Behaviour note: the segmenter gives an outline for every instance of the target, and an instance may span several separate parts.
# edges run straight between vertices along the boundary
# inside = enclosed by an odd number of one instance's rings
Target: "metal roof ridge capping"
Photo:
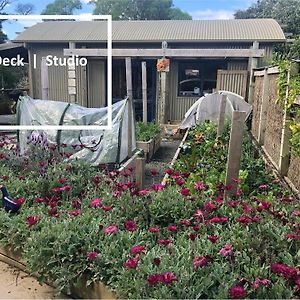
[[[228,20],[154,20],[114,21],[112,23],[112,36],[114,42],[161,42],[162,40],[178,42],[195,42],[248,41],[273,42],[277,41],[282,42],[286,40],[283,32],[279,24],[274,19],[232,19]],[[99,21],[46,21],[32,26],[22,32],[16,37],[15,42],[63,42],[67,41],[90,42],[107,41],[107,22]]]

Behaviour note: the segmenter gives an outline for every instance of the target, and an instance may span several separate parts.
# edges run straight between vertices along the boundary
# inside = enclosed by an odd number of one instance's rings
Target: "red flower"
[[[37,198],[35,200],[37,203],[41,203],[45,202],[45,199],[41,197]]]
[[[149,190],[145,189],[138,191],[138,195],[141,196],[147,196],[149,194]]]
[[[166,174],[171,175],[175,172],[174,171],[173,169],[167,169],[165,172]]]
[[[58,211],[56,207],[54,207],[48,210],[48,214],[53,217],[58,217],[59,216]]]
[[[139,261],[139,257],[135,257],[137,258],[130,258],[124,263],[124,267],[128,269],[136,269],[138,265]]]
[[[81,212],[79,209],[74,211],[69,212],[69,215],[74,216],[78,216],[82,213]]]
[[[285,264],[277,263],[275,263],[271,265],[271,271],[276,274],[282,275],[283,276],[287,279],[291,279],[296,277],[297,275],[297,269],[293,267],[291,267]]]
[[[260,287],[261,286],[265,286],[267,287],[271,285],[271,281],[267,279],[261,279],[257,277],[255,280],[255,281],[252,285],[252,286],[254,290]]]
[[[234,208],[238,206],[240,204],[238,203],[240,202],[236,201],[230,200],[232,201],[229,201],[227,205],[232,208]]]
[[[258,187],[260,190],[266,190],[270,187],[269,186],[268,184],[263,184]]]
[[[61,188],[57,187],[54,188],[53,189],[52,187],[51,192],[56,193],[61,191]]]
[[[203,211],[201,209],[197,208],[193,216],[195,217],[193,218],[198,218],[199,220],[199,218],[203,219],[204,218]]]
[[[172,232],[176,232],[177,230],[177,226],[173,225],[169,225],[167,229],[168,229],[168,231]]]
[[[196,269],[200,267],[207,266],[210,261],[211,263],[211,258],[207,256],[196,256],[193,261],[193,267]]]
[[[63,184],[67,181],[66,180],[65,178],[61,178],[60,180],[59,178],[59,183],[62,184]]]
[[[159,266],[161,262],[161,259],[159,257],[155,257],[153,260],[154,265]]]
[[[181,195],[186,196],[190,196],[190,194],[191,194],[189,189],[187,188],[183,188],[181,191]]]
[[[16,204],[20,206],[25,203],[25,199],[23,198],[19,198],[17,199],[16,200]]]
[[[186,219],[182,219],[184,220],[180,220],[180,224],[186,226],[191,226],[191,221],[190,221]]]
[[[257,211],[262,212],[260,211],[267,210],[271,207],[271,203],[264,201],[259,201],[260,203],[258,207],[257,206]]]
[[[218,237],[214,235],[212,235],[208,237],[208,241],[209,239],[212,243],[216,243],[218,239]]]
[[[165,185],[161,184],[153,184],[152,187],[153,190],[157,192],[158,191],[163,190],[165,187]]]
[[[245,291],[244,287],[240,286],[236,285],[238,286],[235,286],[229,289],[229,295],[231,299],[242,299],[246,297],[246,289]]]
[[[129,232],[133,232],[137,230],[137,226],[135,222],[131,220],[129,220],[125,222],[125,226],[126,230],[131,231]]]
[[[292,233],[288,233],[290,234],[287,234],[287,238],[292,239],[299,240],[300,238],[300,236],[296,234]]]
[[[157,241],[158,244],[163,245],[168,245],[174,242],[171,240],[170,240],[161,239]]]
[[[114,208],[111,206],[107,205],[103,205],[102,208],[103,211],[107,212],[112,210]]]
[[[94,199],[90,202],[90,206],[93,208],[96,208],[100,206],[102,202],[102,199],[98,198],[95,199]]]
[[[105,234],[114,234],[118,232],[118,227],[116,225],[112,225],[108,227],[103,230]]]
[[[90,252],[88,252],[87,255],[88,260],[92,261],[96,260],[96,259],[98,255],[98,253],[94,251]]]
[[[175,181],[177,185],[181,186],[185,184],[185,180],[181,179],[178,179]]]
[[[157,274],[152,275],[148,276],[147,280],[149,285],[151,285],[151,286],[156,284],[162,281],[162,275],[157,273]]]
[[[196,183],[195,184],[194,186],[197,191],[206,190],[207,189],[207,185],[200,181]]]
[[[218,252],[222,255],[226,257],[229,256],[231,256],[233,253],[232,246],[228,244],[227,244],[225,245],[224,245],[222,249]]]
[[[62,191],[69,191],[73,188],[69,185],[67,185],[62,187],[61,186],[60,191],[64,192]]]
[[[209,213],[210,212],[214,211],[217,207],[214,203],[210,202],[209,202],[204,205],[205,211],[206,209]]]
[[[160,228],[154,227],[152,227],[147,230],[152,233],[156,233],[160,232]]]
[[[177,280],[177,278],[173,272],[164,272],[166,273],[162,274],[161,281],[165,284],[171,284],[172,282]]]
[[[293,211],[291,215],[296,217],[300,216],[300,211]]]
[[[96,176],[92,178],[92,181],[94,185],[98,186],[98,185],[101,181],[101,180],[100,176]]]
[[[159,174],[159,171],[155,169],[151,169],[150,172],[152,176],[155,176]]]
[[[197,237],[197,235],[193,233],[191,233],[190,232],[189,237],[191,241],[195,241]]]
[[[134,255],[139,254],[144,254],[145,252],[145,248],[146,250],[145,246],[137,245],[139,246],[135,246],[131,248],[130,253]]]
[[[72,203],[72,207],[76,209],[80,209],[81,207],[81,201],[77,199],[75,200],[73,200]]]
[[[219,223],[223,224],[228,222],[229,219],[226,217],[215,217],[209,220],[211,224],[212,223]]]
[[[251,218],[247,216],[243,215],[241,216],[237,219],[237,223],[238,221],[239,223],[247,225],[253,221],[252,218]]]
[[[193,230],[196,232],[200,231],[201,227],[202,226],[195,226],[194,225]]]
[[[35,216],[29,216],[26,221],[28,226],[30,227],[37,223],[39,221],[39,217]]]

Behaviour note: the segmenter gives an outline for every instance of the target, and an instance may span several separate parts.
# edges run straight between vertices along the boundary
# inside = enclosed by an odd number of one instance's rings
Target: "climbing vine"
[[[283,104],[285,108],[291,116],[291,120],[289,126],[291,130],[291,134],[290,143],[292,151],[296,156],[300,157],[300,106],[295,104],[298,95],[300,95],[300,76],[299,71],[292,70],[294,65],[288,60],[283,60],[279,65],[279,76],[277,81],[278,93],[276,103]]]

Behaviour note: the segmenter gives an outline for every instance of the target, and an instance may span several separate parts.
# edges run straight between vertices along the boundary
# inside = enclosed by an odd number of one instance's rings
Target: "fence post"
[[[258,62],[258,58],[254,57],[250,57],[252,58],[249,58],[249,64],[248,68],[250,72],[249,81],[249,85],[248,100],[249,104],[251,104],[253,103],[254,85],[254,69],[257,68]],[[252,47],[250,47],[254,50],[260,49],[259,48],[259,43],[256,41],[254,41]]]
[[[146,123],[147,123],[147,88],[147,72],[146,63],[144,60],[141,65],[142,67],[142,85],[143,103],[143,122]]]
[[[127,88],[128,106],[128,157],[130,158],[132,155],[132,119],[133,115],[132,106],[133,97],[132,88],[132,72],[131,57],[127,57],[125,60],[126,68],[126,84]]]
[[[137,157],[136,160],[136,165],[135,170],[136,180],[137,186],[141,189],[145,188],[144,187],[145,181],[145,158],[143,157]]]
[[[224,130],[225,115],[226,105],[226,101],[227,97],[226,95],[222,95],[221,101],[220,104],[220,108],[218,122],[218,128],[217,135],[220,136],[223,134]]]
[[[280,150],[279,167],[279,171],[280,175],[284,176],[287,174],[289,166],[290,154],[290,148],[289,141],[291,137],[291,132],[288,124],[289,118],[287,110],[287,105],[288,105],[287,101],[289,90],[289,86],[291,73],[289,69],[288,71],[287,76],[287,82],[286,93],[284,101],[284,113],[282,127],[281,141]]]
[[[232,180],[234,179],[238,179],[239,175],[240,165],[241,154],[243,138],[244,122],[245,122],[246,112],[234,111],[233,110],[232,117],[231,131],[230,136],[229,147],[227,163],[226,180],[225,185],[232,185],[231,189],[225,192],[225,197],[236,194],[237,187],[237,183]]]
[[[49,94],[49,84],[48,71],[48,67],[46,63],[46,57],[42,57],[41,66],[41,76],[42,94],[42,100],[48,100]]]
[[[261,147],[264,143],[264,140],[266,127],[267,111],[267,107],[269,95],[269,77],[267,67],[264,71],[263,87],[262,92],[262,100],[260,112],[260,116],[258,132],[258,143]]]

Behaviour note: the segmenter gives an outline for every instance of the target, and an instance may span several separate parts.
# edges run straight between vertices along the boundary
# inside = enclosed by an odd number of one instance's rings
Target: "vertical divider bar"
[[[142,70],[142,85],[143,103],[143,122],[146,123],[147,123],[147,116],[148,112],[147,108],[147,70],[146,63],[144,60],[141,64]]]
[[[133,130],[132,121],[133,116],[132,105],[133,98],[132,85],[132,68],[131,57],[126,57],[125,61],[126,69],[126,84],[127,88],[128,106],[128,157],[130,158],[132,155],[132,128]]]

